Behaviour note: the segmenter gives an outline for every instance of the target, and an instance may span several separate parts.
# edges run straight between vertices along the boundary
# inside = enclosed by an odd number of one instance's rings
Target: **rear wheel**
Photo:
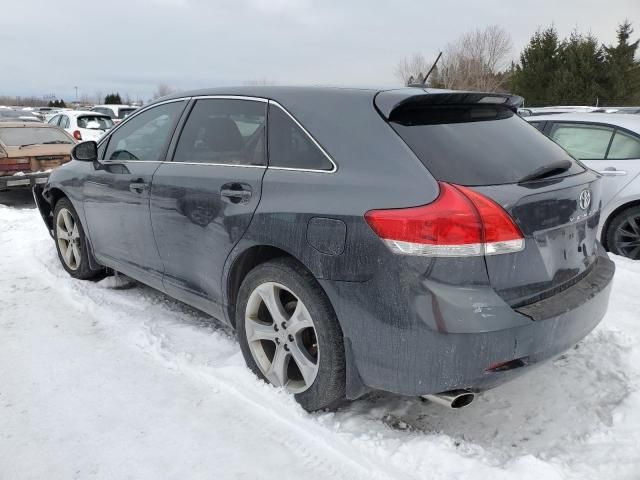
[[[92,270],[90,267],[84,232],[76,211],[70,201],[66,198],[62,198],[56,204],[54,210],[54,237],[59,258],[63,267],[72,277],[82,279],[90,279],[102,273],[102,270]]]
[[[606,239],[608,248],[612,253],[633,259],[640,260],[640,206],[636,206],[624,210],[617,215],[610,223],[607,230]]]
[[[295,395],[296,400],[308,411],[337,407],[345,397],[345,365],[342,333],[334,312],[325,294],[313,276],[293,260],[279,259],[258,266],[247,275],[240,288],[237,305],[236,322],[237,332],[244,358],[249,368],[261,378],[275,386],[284,388]]]

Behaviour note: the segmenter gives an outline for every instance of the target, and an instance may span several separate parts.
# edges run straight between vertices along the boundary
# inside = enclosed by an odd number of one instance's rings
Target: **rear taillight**
[[[0,158],[0,171],[8,171],[13,172],[26,171],[30,171],[31,167],[29,158],[17,158]]]
[[[81,141],[82,139],[81,132],[79,130],[75,130],[73,133],[73,136],[76,140]]]
[[[520,230],[504,209],[492,200],[466,187],[439,182],[440,194],[436,200],[430,204],[413,208],[368,211],[365,215],[365,219],[377,235],[381,237],[393,252],[412,255],[455,257],[460,256],[489,255],[521,251],[524,247],[524,239]]]

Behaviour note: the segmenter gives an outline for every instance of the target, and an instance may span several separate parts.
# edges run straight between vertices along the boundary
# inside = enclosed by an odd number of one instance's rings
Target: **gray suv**
[[[607,308],[614,266],[596,239],[601,205],[601,179],[515,114],[521,98],[503,94],[435,91],[419,88],[388,90],[324,88],[251,87],[204,90],[172,96],[135,112],[98,142],[84,142],[74,147],[74,161],[52,172],[48,185],[35,187],[35,197],[65,270],[74,277],[88,280],[111,268],[214,316],[235,328],[247,364],[260,378],[290,391],[307,410],[331,408],[374,389],[423,396],[462,407],[478,392],[496,385],[573,346],[598,324]]]

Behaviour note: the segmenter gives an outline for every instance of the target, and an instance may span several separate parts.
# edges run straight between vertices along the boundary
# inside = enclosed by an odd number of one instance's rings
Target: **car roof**
[[[255,97],[273,100],[287,107],[292,107],[292,104],[306,109],[311,108],[323,109],[325,99],[341,97],[347,95],[374,98],[377,107],[383,115],[387,116],[395,107],[413,97],[426,97],[431,94],[438,95],[448,94],[457,95],[468,95],[480,97],[487,96],[500,96],[508,98],[510,103],[522,102],[521,97],[502,93],[472,92],[430,88],[417,86],[393,88],[353,87],[323,86],[239,86],[237,87],[221,87],[182,92],[177,93],[158,99],[147,106],[169,100],[195,96],[206,96],[221,95]]]
[[[545,115],[526,117],[524,119],[529,122],[552,121],[563,121],[582,122],[599,123],[622,127],[635,132],[640,133],[640,116],[633,114],[590,113],[564,113],[562,114]]]

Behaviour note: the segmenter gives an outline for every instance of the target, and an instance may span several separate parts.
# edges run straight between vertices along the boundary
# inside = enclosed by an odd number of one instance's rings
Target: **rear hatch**
[[[58,128],[39,126],[4,126],[0,124],[0,176],[21,175],[28,173],[43,172],[50,170],[70,160],[70,153],[74,143],[70,136]]]
[[[376,105],[383,116],[438,181],[465,186],[495,201],[511,216],[524,235],[525,247],[522,251],[484,256],[491,286],[513,307],[538,301],[573,285],[587,274],[597,257],[597,231],[600,209],[600,181],[597,175],[584,167],[516,114],[519,98],[506,95],[473,93],[427,93],[420,89],[414,89],[421,93],[403,97],[397,92],[381,92],[376,98]]]

